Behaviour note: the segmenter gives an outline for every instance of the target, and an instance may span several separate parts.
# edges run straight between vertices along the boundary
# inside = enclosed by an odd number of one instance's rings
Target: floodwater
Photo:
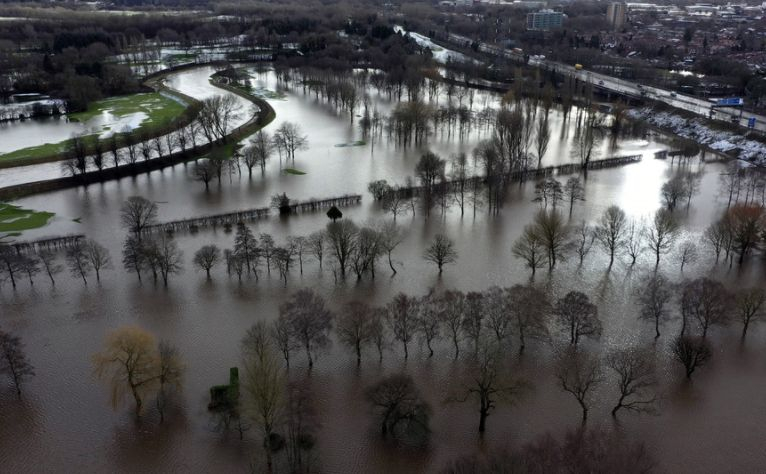
[[[303,275],[295,267],[285,289],[276,274],[239,283],[217,267],[211,282],[189,265],[192,253],[206,243],[232,247],[234,237],[220,229],[176,236],[187,260],[184,273],[172,278],[168,289],[146,281],[142,284],[119,267],[120,246],[125,234],[119,227],[118,207],[128,196],[141,195],[159,203],[161,220],[263,206],[276,191],[300,199],[356,192],[366,194],[361,205],[342,209],[344,216],[359,223],[386,217],[364,190],[373,178],[401,182],[412,173],[422,149],[404,149],[385,141],[372,146],[335,147],[361,139],[358,127],[346,117],[296,90],[285,92],[285,99],[271,101],[278,115],[270,131],[286,120],[301,124],[311,144],[289,165],[307,173],[302,176],[282,174],[277,156],[268,165],[265,175],[224,177],[220,186],[213,182],[209,192],[189,177],[189,167],[181,165],[132,178],[24,198],[16,204],[57,213],[50,226],[26,233],[25,238],[78,231],[91,236],[111,250],[116,267],[88,285],[61,273],[54,289],[41,275],[32,287],[23,281],[15,292],[6,285],[0,290],[0,326],[20,334],[38,374],[25,385],[25,397],[19,402],[9,388],[0,389],[0,457],[7,472],[84,471],[91,472],[248,471],[251,462],[263,462],[255,433],[246,433],[246,441],[213,432],[206,408],[209,386],[227,381],[228,368],[238,364],[238,341],[253,322],[275,320],[279,303],[293,290],[307,285],[325,296],[333,309],[354,298],[382,305],[397,293],[424,294],[429,288],[475,290],[526,282],[530,274],[511,254],[510,247],[537,210],[531,182],[512,188],[499,214],[489,216],[483,208],[462,217],[454,208],[444,215],[398,217],[406,237],[394,254],[400,272],[393,278],[381,263],[376,280],[335,282],[329,270],[321,274],[315,261],[306,263]],[[308,373],[301,353],[289,376],[308,384],[321,417],[315,461],[319,472],[338,473],[436,472],[456,456],[496,446],[518,446],[549,430],[557,435],[580,424],[578,404],[555,385],[550,368],[550,349],[531,345],[523,359],[507,362],[513,373],[528,380],[532,388],[513,405],[501,405],[490,417],[484,442],[477,437],[476,406],[443,404],[448,390],[458,385],[459,364],[453,364],[450,346],[441,345],[432,359],[415,349],[406,365],[395,345],[380,366],[371,354],[357,370],[354,358],[336,343]],[[745,345],[740,345],[737,327],[713,331],[714,361],[686,385],[679,367],[666,356],[667,334],[657,342],[663,400],[659,416],[622,414],[618,429],[631,439],[643,440],[666,472],[762,472],[766,463],[766,422],[764,330],[756,325]],[[151,409],[142,425],[135,425],[129,407],[111,410],[108,390],[92,377],[90,359],[108,332],[127,324],[138,325],[178,346],[187,367],[183,390],[163,426]],[[586,292],[598,303],[605,330],[601,343],[589,345],[595,351],[654,340],[651,326],[637,320],[631,297],[636,281],[654,267],[648,254],[633,269],[621,261],[608,271],[604,253],[595,247],[581,268],[575,260],[562,263],[551,275],[539,270],[535,282],[559,296],[574,288]],[[628,141],[615,154],[645,153],[642,163],[588,173],[585,203],[576,206],[571,220],[594,220],[608,205],[618,204],[633,218],[647,217],[660,206],[659,189],[672,173],[671,163],[650,158],[662,142]],[[425,449],[409,450],[381,444],[363,397],[364,389],[380,375],[407,367],[433,408],[431,442]],[[699,234],[726,206],[717,196],[720,163],[693,164],[704,173],[699,192],[688,211],[679,211],[685,237],[700,241]],[[711,273],[735,287],[763,283],[760,263],[733,270],[704,258],[681,273],[674,254],[664,257],[661,270],[674,280]],[[281,243],[287,235],[306,235],[327,225],[323,212],[280,218],[275,216],[252,225],[254,233],[269,232]],[[423,248],[440,231],[454,239],[460,260],[441,276],[421,258]],[[609,411],[615,399],[614,385],[607,383],[597,390],[589,424],[613,427]],[[443,156],[472,149],[479,136],[470,136],[462,145],[456,137],[431,137],[430,148]],[[173,83],[187,93],[196,87],[206,90],[208,72],[195,70],[196,79],[185,75]],[[565,140],[553,145],[543,164],[569,160]],[[257,79],[264,88],[277,88],[272,76],[264,74]],[[664,328],[666,334],[677,332],[677,320]]]

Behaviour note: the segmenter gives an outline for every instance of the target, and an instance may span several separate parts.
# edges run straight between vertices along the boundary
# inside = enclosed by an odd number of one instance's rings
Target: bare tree
[[[56,254],[54,252],[47,250],[42,251],[38,252],[38,256],[41,263],[46,273],[51,281],[51,285],[55,285],[55,280],[53,276],[63,271],[63,266],[59,263],[58,263]]]
[[[483,308],[487,328],[495,337],[498,347],[510,336],[512,326],[510,301],[509,300],[507,291],[496,286],[493,286],[484,291]]]
[[[540,210],[536,215],[532,224],[533,232],[540,240],[547,252],[547,258],[549,270],[553,269],[558,261],[564,258],[569,233],[569,229],[566,225],[563,218],[559,212],[555,210],[551,211]]]
[[[195,252],[193,259],[193,264],[200,269],[205,271],[208,279],[211,277],[210,272],[213,267],[218,264],[221,258],[221,251],[216,245],[212,244],[210,245],[205,245]]]
[[[34,255],[21,255],[19,258],[19,265],[21,272],[25,273],[30,283],[30,287],[34,285],[34,278],[40,271],[40,263],[38,258]]]
[[[136,272],[139,282],[141,281],[141,273],[147,265],[147,253],[145,247],[135,234],[128,235],[123,245],[122,254],[122,261],[124,268],[130,272]]]
[[[430,410],[426,402],[422,400],[418,390],[410,376],[405,374],[395,374],[384,378],[366,390],[366,397],[371,404],[378,420],[382,436],[385,438],[389,436],[410,443],[414,441],[422,442],[429,432],[429,424]]]
[[[97,281],[100,281],[100,270],[111,267],[111,259],[110,252],[103,246],[93,240],[88,239],[85,244],[85,248],[86,256],[91,267],[96,272]]]
[[[418,313],[415,321],[416,331],[419,336],[421,343],[425,343],[429,353],[429,357],[432,357],[434,353],[433,348],[434,341],[438,340],[440,336],[440,300],[432,292],[420,299],[418,305]]]
[[[679,200],[684,199],[689,192],[687,183],[682,174],[676,174],[667,182],[662,186],[661,191],[662,198],[666,208],[670,211],[674,211],[678,204]]]
[[[34,369],[28,359],[24,350],[24,346],[19,337],[11,333],[0,330],[0,372],[11,377],[19,399],[22,395],[21,386],[24,380],[29,377],[35,375]]]
[[[293,334],[291,326],[286,314],[281,314],[274,323],[271,333],[272,336],[285,361],[286,367],[290,369],[290,356],[293,351],[299,349],[301,347]]]
[[[361,364],[362,351],[364,347],[372,342],[374,334],[373,327],[374,322],[371,316],[372,310],[368,304],[357,301],[351,301],[344,306],[337,319],[336,324],[336,331],[339,341],[353,350],[357,359],[357,365]]]
[[[309,369],[313,368],[314,358],[318,350],[322,350],[328,347],[330,343],[329,334],[332,324],[333,315],[326,307],[324,299],[309,289],[300,289],[292,294],[287,301],[280,305],[280,315],[284,315],[287,324],[294,338],[305,350],[308,361]]]
[[[578,201],[585,201],[585,191],[584,186],[579,177],[570,177],[566,182],[563,189],[564,198],[569,204],[569,215],[572,215],[574,203]]]
[[[265,172],[265,167],[267,162],[273,153],[274,149],[274,142],[267,132],[260,130],[250,140],[250,145],[246,147],[243,154],[245,163],[248,169],[250,176],[252,176],[252,167],[259,166],[263,175]]]
[[[540,114],[536,123],[535,130],[535,147],[537,158],[537,169],[541,169],[541,163],[543,158],[547,151],[551,136],[551,133],[547,114]]]
[[[600,219],[598,224],[595,229],[596,238],[601,244],[610,256],[610,268],[614,261],[615,254],[623,243],[625,236],[627,221],[624,211],[617,206],[613,205],[606,209]]]
[[[743,324],[742,339],[744,340],[751,323],[760,321],[763,317],[763,308],[766,301],[766,292],[761,288],[755,287],[739,290],[735,295],[735,308],[738,319]]]
[[[655,267],[659,266],[661,255],[667,253],[671,250],[676,238],[678,230],[678,225],[670,212],[664,209],[661,209],[656,212],[654,217],[647,229],[646,234],[647,245],[656,256],[656,262]]]
[[[330,253],[335,260],[342,277],[345,277],[351,259],[356,249],[357,240],[356,238],[359,230],[355,223],[348,219],[343,219],[337,222],[332,222],[327,225],[326,232],[327,241]]]
[[[478,403],[479,421],[478,430],[481,437],[486,430],[486,420],[499,403],[512,403],[522,388],[522,383],[512,379],[504,369],[503,358],[503,353],[499,351],[495,344],[490,344],[479,352],[478,357],[470,359],[466,367],[463,383],[460,392],[449,397],[448,401],[466,402],[470,399]]]
[[[285,154],[286,158],[292,159],[294,162],[296,151],[303,150],[308,148],[308,139],[306,135],[304,135],[298,125],[290,122],[283,122],[274,134],[273,140],[277,148]]]
[[[411,297],[403,293],[398,293],[386,307],[387,312],[386,319],[388,325],[395,339],[402,344],[405,361],[408,357],[408,346],[417,332],[417,318],[419,310],[419,302],[417,298]]]
[[[692,264],[696,262],[699,256],[696,244],[692,241],[686,239],[679,247],[678,260],[680,264],[680,269],[683,273],[684,267],[688,264]]]
[[[654,324],[656,334],[654,339],[660,338],[660,325],[670,319],[671,315],[668,306],[674,296],[674,291],[673,284],[660,274],[654,273],[642,281],[639,285],[636,292],[636,297],[640,312],[640,318],[652,321]]]
[[[674,339],[671,346],[671,350],[676,360],[684,366],[687,379],[691,379],[692,374],[698,369],[707,364],[711,358],[713,353],[708,342],[703,338],[686,335],[680,335]]]
[[[84,283],[87,284],[87,276],[92,269],[91,261],[88,256],[87,242],[83,239],[76,239],[73,243],[66,251],[66,262],[72,275],[81,277]]]
[[[542,206],[543,210],[547,210],[550,203],[552,209],[555,210],[560,202],[564,199],[564,192],[560,182],[553,178],[547,178],[539,181],[535,184],[535,197],[532,202],[540,202]]]
[[[700,329],[702,338],[706,338],[708,329],[713,326],[726,326],[730,322],[732,305],[732,296],[721,282],[705,278],[699,278],[684,284],[681,302],[685,327],[689,317],[697,321]],[[681,334],[686,333],[683,327]]]
[[[461,216],[464,216],[465,206],[468,198],[469,190],[469,177],[468,159],[466,153],[459,153],[451,157],[450,164],[450,180],[453,185],[452,192],[454,200],[460,208]]]
[[[424,259],[437,265],[440,274],[442,273],[444,265],[454,263],[457,261],[458,254],[454,247],[454,242],[443,234],[437,234],[432,243],[426,250],[423,257]]]
[[[457,360],[460,352],[460,342],[463,337],[463,322],[465,310],[465,295],[461,292],[457,290],[446,290],[439,300],[439,317],[442,325],[445,329],[454,347],[454,359]]]
[[[722,251],[725,251],[727,260],[731,250],[732,238],[730,222],[724,218],[710,225],[705,231],[703,235],[704,239],[713,249],[716,258],[716,262],[718,262]]]
[[[606,364],[617,376],[617,384],[620,396],[617,403],[612,410],[612,416],[616,417],[619,410],[624,409],[635,412],[653,412],[657,398],[654,389],[657,383],[655,375],[656,371],[653,352],[645,349],[623,348],[612,351],[606,358]]]
[[[624,241],[625,249],[631,260],[631,266],[634,266],[637,260],[645,249],[645,228],[641,222],[637,222],[635,219],[631,219],[626,231],[626,235]]]
[[[572,229],[572,236],[571,240],[568,244],[569,247],[573,248],[579,259],[579,264],[582,265],[585,257],[591,250],[596,239],[596,230],[583,220]]]
[[[17,283],[16,279],[18,273],[22,271],[22,261],[21,257],[11,246],[5,245],[0,245],[0,271],[7,274],[11,281],[13,287],[15,290]]]
[[[140,242],[141,235],[146,228],[156,222],[158,210],[157,204],[142,197],[138,196],[131,196],[123,204],[121,208],[120,215],[122,225],[135,235]]]
[[[519,339],[519,354],[523,353],[528,339],[545,341],[549,340],[548,323],[551,307],[547,294],[531,285],[516,285],[507,290],[509,301],[508,306],[513,328]]]
[[[178,392],[181,388],[185,368],[181,360],[178,349],[167,341],[163,340],[159,342],[157,353],[157,384],[158,386],[156,404],[160,417],[160,422],[164,422],[165,413],[165,409],[168,400],[173,392]]]
[[[553,310],[556,317],[558,325],[568,334],[570,344],[576,347],[581,337],[587,337],[596,340],[600,339],[602,331],[602,325],[598,315],[598,310],[596,306],[592,304],[586,294],[576,291],[571,291],[557,301]]]
[[[397,273],[392,257],[392,253],[404,239],[401,229],[396,224],[395,220],[389,220],[391,221],[386,221],[377,226],[377,231],[379,239],[379,244],[386,253],[389,265],[394,275]]]
[[[218,174],[218,167],[214,160],[209,158],[196,161],[193,168],[193,178],[198,181],[202,182],[205,186],[205,190],[209,191],[209,184]]]
[[[593,391],[603,380],[601,364],[600,360],[587,352],[571,348],[558,355],[555,372],[558,381],[564,391],[573,395],[582,409],[582,423],[586,424]]]
[[[514,243],[512,250],[513,255],[525,261],[525,265],[532,270],[532,276],[534,276],[538,268],[542,268],[545,264],[547,253],[542,241],[537,232],[535,226],[531,225],[527,225],[522,234]]]
[[[202,106],[198,115],[198,121],[203,131],[209,142],[219,140],[224,140],[230,130],[232,125],[241,115],[241,107],[236,96],[232,94],[223,94],[213,96],[202,100]]]
[[[476,291],[466,293],[465,302],[465,310],[463,318],[463,335],[472,343],[473,349],[473,356],[478,357],[482,342],[485,337],[485,314],[484,310],[485,306],[485,294]]]
[[[325,230],[321,230],[313,233],[309,236],[307,241],[307,245],[311,253],[316,259],[319,262],[320,270],[322,269],[324,253],[325,253],[325,244],[327,239],[327,235]]]
[[[242,343],[242,355],[244,370],[242,385],[245,411],[258,427],[261,433],[266,458],[267,472],[273,472],[273,464],[272,453],[278,449],[274,435],[279,423],[283,417],[285,405],[284,394],[286,379],[284,372],[278,363],[274,348],[266,326],[263,322],[259,322],[249,329]]]
[[[135,403],[135,417],[140,417],[142,410],[144,397],[157,386],[157,356],[155,350],[155,340],[151,334],[137,327],[123,327],[107,335],[103,351],[93,356],[94,371],[97,377],[108,382],[111,393],[112,404],[116,407],[120,405],[126,395],[131,395]]]
[[[170,275],[177,274],[183,270],[183,253],[178,247],[173,237],[167,234],[163,233],[148,244],[147,249],[149,254],[149,258],[156,266],[162,277],[164,285],[167,287]]]

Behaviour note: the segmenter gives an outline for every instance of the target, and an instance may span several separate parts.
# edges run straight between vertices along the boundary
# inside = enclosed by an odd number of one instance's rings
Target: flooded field
[[[342,209],[345,217],[360,223],[388,218],[366,191],[368,181],[380,179],[403,184],[426,148],[444,157],[463,151],[470,154],[482,137],[480,131],[463,138],[438,134],[429,138],[427,146],[404,148],[388,140],[357,146],[343,146],[363,139],[357,122],[298,89],[280,86],[273,73],[253,73],[253,87],[280,93],[280,99],[269,99],[278,117],[267,129],[270,133],[286,121],[300,124],[310,145],[288,164],[306,175],[281,173],[284,164],[274,155],[262,174],[226,176],[208,190],[191,178],[191,165],[180,165],[133,178],[24,198],[13,204],[57,214],[48,226],[24,233],[23,239],[75,232],[86,234],[110,249],[115,267],[104,273],[100,284],[83,282],[62,272],[54,288],[44,279],[0,289],[0,325],[21,335],[37,374],[28,383],[21,401],[9,390],[0,390],[0,458],[8,472],[88,471],[106,472],[248,470],[251,462],[261,462],[262,450],[254,433],[246,433],[244,441],[214,432],[207,408],[210,386],[225,382],[229,367],[239,364],[239,341],[253,322],[275,320],[280,302],[293,290],[310,286],[326,298],[332,310],[353,299],[383,305],[399,292],[421,296],[431,288],[473,290],[529,282],[529,271],[511,253],[511,246],[540,207],[534,199],[534,183],[512,186],[498,215],[488,215],[485,208],[461,217],[459,211],[399,216],[405,239],[393,254],[399,271],[393,278],[383,264],[375,279],[336,281],[327,269],[321,273],[315,261],[306,262],[303,274],[293,269],[285,287],[275,272],[240,282],[219,266],[210,281],[191,267],[191,254],[205,243],[231,248],[235,236],[220,229],[176,236],[185,256],[185,271],[172,279],[167,289],[146,279],[141,284],[118,263],[125,232],[120,228],[119,209],[126,197],[138,195],[159,203],[159,221],[266,206],[272,194],[286,192],[293,200],[360,192],[363,204]],[[484,442],[476,436],[477,418],[474,405],[443,403],[459,372],[448,345],[442,342],[431,360],[421,347],[405,362],[396,346],[387,352],[382,365],[370,354],[357,370],[355,359],[336,342],[309,373],[301,354],[288,375],[308,385],[318,407],[321,422],[315,451],[317,471],[331,473],[437,472],[456,456],[501,445],[518,446],[547,431],[558,435],[579,425],[580,410],[572,397],[560,390],[552,374],[550,347],[531,345],[523,357],[507,361],[532,387],[512,406],[501,406],[490,417]],[[680,367],[667,356],[668,337],[658,339],[662,400],[658,416],[623,414],[615,428],[630,438],[644,441],[664,472],[759,472],[766,463],[766,425],[761,421],[766,410],[766,360],[763,353],[766,332],[756,324],[745,345],[739,341],[739,327],[713,330],[714,362],[687,385]],[[127,324],[140,326],[178,346],[187,369],[182,393],[162,426],[152,412],[137,426],[129,409],[111,410],[108,390],[93,377],[90,356],[99,350],[106,333]],[[655,267],[648,253],[632,268],[623,258],[610,269],[604,251],[594,248],[581,267],[574,257],[551,273],[539,270],[534,282],[558,297],[575,288],[588,294],[598,305],[605,329],[598,351],[633,343],[651,344],[654,328],[637,319],[632,297],[637,281]],[[593,221],[610,205],[620,205],[630,217],[648,217],[660,207],[660,187],[674,173],[670,161],[653,160],[653,153],[667,147],[660,139],[619,141],[614,149],[604,145],[602,156],[643,154],[641,163],[590,172],[585,183],[586,201],[576,205],[570,222]],[[406,367],[432,406],[432,439],[425,449],[406,450],[381,443],[363,393],[380,375]],[[702,244],[700,234],[727,205],[718,195],[722,163],[691,164],[702,173],[699,192],[688,211],[678,211],[685,237]],[[664,256],[660,269],[673,281],[711,274],[734,287],[763,284],[761,262],[734,269],[705,257],[681,271],[675,254]],[[275,216],[251,225],[254,233],[271,233],[278,242],[322,229],[329,220],[321,211],[282,218]],[[551,115],[553,135],[543,166],[571,162],[571,127],[556,110]],[[423,250],[438,232],[454,239],[459,259],[439,277],[435,267],[422,259]],[[196,98],[222,93],[207,82],[212,69],[201,68],[171,76],[168,85]],[[589,424],[612,427],[613,383],[600,386]],[[17,171],[38,178],[49,177],[53,168],[42,166],[0,171],[0,186],[18,178]],[[383,95],[372,98],[380,112],[389,111],[393,104]],[[477,92],[475,104],[496,104],[495,95]],[[678,320],[666,325],[666,334],[675,333]]]

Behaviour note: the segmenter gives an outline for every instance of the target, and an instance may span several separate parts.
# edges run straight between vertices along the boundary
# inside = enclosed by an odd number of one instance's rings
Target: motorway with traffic
[[[608,75],[545,59],[532,57],[527,64],[559,73],[574,76],[581,80],[592,84],[596,87],[612,92],[638,98],[642,97],[648,99],[666,103],[673,107],[691,112],[704,117],[736,124],[744,128],[751,128],[761,131],[766,131],[766,116],[741,111],[741,107],[716,106],[716,100],[707,100],[677,93],[672,91],[652,86],[647,86],[617,78]],[[749,123],[754,126],[748,127]]]

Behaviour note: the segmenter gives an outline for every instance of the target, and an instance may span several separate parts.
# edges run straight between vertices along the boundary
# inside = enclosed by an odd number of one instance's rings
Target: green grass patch
[[[286,168],[282,171],[284,171],[284,173],[294,175],[304,175],[307,173],[293,168]]]
[[[139,128],[152,125],[159,126],[166,125],[183,112],[185,107],[177,101],[156,92],[113,97],[91,103],[86,111],[69,114],[69,119],[73,121],[85,122],[106,112],[118,117],[122,117],[137,113],[145,113],[148,117],[141,123]]]
[[[137,113],[145,113],[146,117],[132,133],[141,133],[148,129],[165,127],[184,112],[185,106],[178,102],[159,93],[143,93],[124,96],[114,97],[94,102],[89,106],[87,111],[69,114],[69,119],[73,121],[85,122],[103,113],[109,113],[117,117],[122,117]],[[63,153],[69,145],[70,139],[57,143],[47,143],[42,145],[15,150],[4,154],[0,154],[0,161],[10,161],[34,159],[39,159]],[[85,136],[86,143],[92,142],[97,134]],[[106,124],[99,133],[111,129],[110,125]]]
[[[35,211],[4,203],[0,203],[0,232],[17,234],[22,231],[41,227],[47,224],[50,219],[54,216],[55,213]]]

